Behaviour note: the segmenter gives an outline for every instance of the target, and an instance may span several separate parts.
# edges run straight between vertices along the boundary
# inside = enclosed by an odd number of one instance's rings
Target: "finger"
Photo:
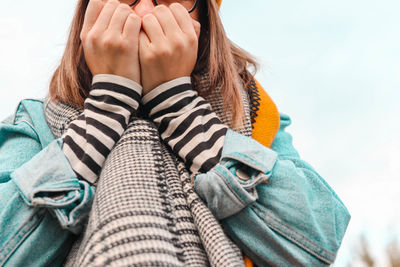
[[[138,40],[139,32],[141,28],[141,20],[139,16],[133,11],[132,11],[126,20],[123,30],[122,37],[131,41],[134,42]]]
[[[191,17],[186,9],[182,5],[175,3],[171,5],[170,6],[170,10],[174,17],[182,32],[183,32],[188,35],[195,34],[196,34],[192,17]]]
[[[157,19],[162,29],[165,34],[165,36],[170,37],[176,36],[177,33],[181,33],[182,31],[170,9],[164,5],[160,5],[155,8],[154,9],[153,13]],[[187,10],[186,13],[188,13]]]
[[[108,27],[110,23],[112,16],[119,4],[119,0],[109,0],[105,5],[102,10],[93,28],[94,31],[104,32]]]
[[[143,17],[142,22],[143,29],[147,35],[151,43],[162,43],[166,40],[165,39],[164,33],[156,17],[152,14],[148,14]]]
[[[107,31],[109,31],[122,34],[123,30],[123,28],[128,17],[132,12],[132,9],[126,4],[119,4],[112,16],[109,26],[108,25]]]
[[[139,58],[141,66],[146,57],[146,54],[149,53],[148,49],[151,44],[150,40],[147,35],[144,31],[140,31],[139,36]]]
[[[199,39],[201,32],[201,24],[197,21],[193,19],[192,21],[193,23],[194,28],[196,33],[197,39]]]
[[[102,0],[91,0],[88,5],[86,11],[84,19],[84,22],[82,27],[81,36],[86,36],[87,34],[92,28],[96,21],[104,6],[104,4]]]
[[[144,31],[140,31],[139,36],[140,49],[142,50],[148,48],[150,45],[151,44],[150,40],[147,35]]]

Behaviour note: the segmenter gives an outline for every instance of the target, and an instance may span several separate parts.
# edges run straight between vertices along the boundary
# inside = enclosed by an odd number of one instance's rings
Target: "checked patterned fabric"
[[[91,212],[84,232],[75,243],[65,264],[67,266],[244,266],[243,256],[240,250],[225,234],[219,223],[194,191],[185,164],[170,151],[162,142],[156,127],[151,121],[134,116],[130,121],[128,127],[107,158],[100,175]],[[58,137],[62,135],[69,123],[79,115],[80,111],[66,104],[49,102],[45,109],[47,121],[54,135]],[[205,98],[224,124],[229,122],[229,115],[222,112],[222,100],[219,88]],[[233,130],[250,137],[252,130],[251,126],[249,100],[245,91],[242,92],[246,111],[246,124],[240,129]],[[201,88],[208,89],[207,76],[200,83]]]

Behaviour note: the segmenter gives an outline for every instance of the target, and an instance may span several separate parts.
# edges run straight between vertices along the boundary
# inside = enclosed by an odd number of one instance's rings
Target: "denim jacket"
[[[83,181],[77,179],[61,149],[61,139],[55,139],[46,123],[43,110],[43,102],[36,100],[25,100],[20,103],[14,116],[10,117],[0,124],[0,266],[57,266],[61,265],[72,244],[74,237],[73,233],[77,234],[81,231],[82,223],[89,211],[94,194],[94,187]]]
[[[281,114],[281,126],[271,148],[266,148],[254,140],[229,130],[225,139],[221,162],[208,173],[196,175],[194,184],[195,189],[221,223],[227,233],[252,260],[259,266],[275,265],[280,266],[298,265],[309,266],[318,266],[327,265],[333,262],[350,218],[346,208],[326,182],[306,163],[300,159],[298,154],[292,146],[291,136],[284,130],[291,123],[288,116]],[[90,208],[95,188],[85,182],[77,179],[61,149],[62,141],[53,137],[45,121],[42,102],[38,100],[25,100],[20,103],[14,116],[0,124],[0,266],[28,266],[60,265],[71,245],[73,234],[79,233]]]
[[[280,113],[280,128],[270,149],[262,145],[253,139],[228,130],[223,149],[221,161],[216,167],[207,173],[197,175],[195,179],[195,190],[206,203],[215,216],[220,219],[225,231],[254,262],[259,266],[325,266],[333,263],[350,219],[347,209],[332,189],[316,171],[307,163],[300,159],[299,155],[292,145],[292,136],[284,130],[292,123],[288,115]]]

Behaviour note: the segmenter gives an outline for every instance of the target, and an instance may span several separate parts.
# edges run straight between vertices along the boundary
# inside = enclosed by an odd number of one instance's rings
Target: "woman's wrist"
[[[158,86],[143,96],[140,103],[143,105],[144,109],[149,116],[159,127],[162,117],[168,116],[171,114],[183,113],[191,108],[195,101],[204,101],[193,88],[191,83],[191,79],[188,75],[183,77],[177,78],[164,83]]]
[[[153,89],[148,91],[149,92],[143,92],[143,94],[141,102],[146,105],[149,102],[163,92],[168,90],[174,87],[186,84],[191,86],[191,77],[189,76],[184,76],[182,77],[176,78],[161,84],[157,86]]]
[[[113,90],[113,84],[116,85],[129,89],[134,92],[130,93],[129,93],[128,89],[126,92],[119,92],[126,95],[130,98],[126,100],[129,104],[131,102],[128,100],[134,100],[139,103],[143,93],[143,88],[140,84],[133,80],[125,77],[113,74],[97,74],[93,76],[92,81],[92,90],[95,85],[95,84],[102,83],[106,87],[102,89],[109,90]]]

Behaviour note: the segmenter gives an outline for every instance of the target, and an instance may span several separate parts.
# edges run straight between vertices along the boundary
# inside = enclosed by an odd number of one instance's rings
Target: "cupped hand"
[[[80,36],[83,46],[85,59],[92,75],[101,74],[112,74],[122,76],[130,79],[140,84],[139,44],[139,34],[141,27],[141,20],[127,4],[122,4],[117,0],[110,0],[105,3],[101,0],[90,0],[87,9],[84,20],[84,24]]]
[[[200,31],[200,23],[192,19],[186,9],[181,4],[173,4],[168,7],[163,5],[156,6],[152,13],[145,15],[142,19],[142,31],[140,31],[139,53],[141,70],[141,79],[144,95],[159,85],[173,79],[185,76],[190,76],[194,68],[197,59],[198,43],[198,38]]]

